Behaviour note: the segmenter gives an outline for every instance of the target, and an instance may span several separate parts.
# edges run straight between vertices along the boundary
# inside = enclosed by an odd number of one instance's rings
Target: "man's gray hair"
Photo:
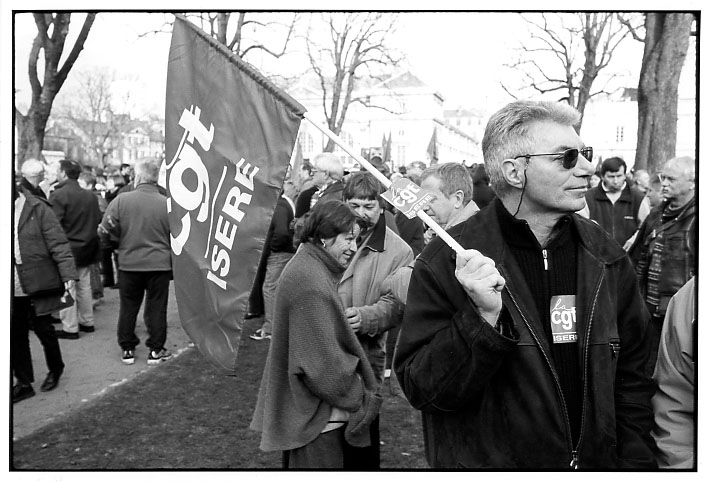
[[[473,181],[470,173],[464,165],[456,163],[444,163],[432,165],[424,170],[421,176],[421,182],[432,175],[440,180],[440,191],[448,197],[460,190],[463,192],[463,202],[466,206],[473,198]]]
[[[694,158],[687,156],[681,156],[670,159],[664,163],[663,168],[672,165],[676,167],[686,176],[687,180],[691,181],[695,181],[696,164]]]
[[[490,179],[491,187],[499,198],[510,189],[509,184],[504,180],[502,172],[502,164],[504,160],[527,154],[535,154],[529,151],[536,141],[529,135],[529,126],[534,122],[549,121],[568,126],[575,126],[580,122],[581,116],[579,112],[568,104],[559,102],[522,100],[510,103],[491,116],[486,127],[482,143],[483,156],[487,173]]]
[[[329,177],[336,180],[341,180],[344,175],[344,169],[342,161],[335,154],[328,152],[324,152],[314,156],[311,162],[312,166],[316,169],[326,171]]]
[[[21,174],[25,177],[34,177],[45,171],[44,165],[41,161],[31,158],[24,161],[21,167]]]
[[[136,163],[134,167],[135,179],[135,184],[136,186],[141,183],[149,183],[156,184],[159,176],[159,166],[157,162],[153,160],[144,160]]]

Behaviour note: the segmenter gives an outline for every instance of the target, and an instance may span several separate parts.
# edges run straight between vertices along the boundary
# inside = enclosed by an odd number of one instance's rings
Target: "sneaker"
[[[135,360],[134,350],[123,350],[122,355],[122,362],[125,364],[130,365],[134,364]]]
[[[252,339],[258,341],[266,339],[271,339],[271,335],[267,333],[264,332],[263,329],[258,329],[248,337]]]
[[[171,352],[170,352],[164,348],[158,351],[154,350],[150,350],[149,356],[147,362],[150,365],[155,365],[167,360],[171,358],[172,356]]]

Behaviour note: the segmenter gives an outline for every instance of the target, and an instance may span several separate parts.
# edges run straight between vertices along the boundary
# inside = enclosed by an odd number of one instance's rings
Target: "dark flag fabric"
[[[427,149],[427,153],[432,164],[436,164],[438,161],[437,135],[437,131],[435,127]]]
[[[391,132],[389,132],[388,139],[383,139],[383,154],[382,156],[384,164],[392,169],[392,173],[394,171],[391,156],[392,141],[391,136]]]
[[[169,54],[165,114],[167,203],[170,223],[174,284],[182,326],[204,356],[213,364],[233,375],[248,300],[267,232],[292,153],[304,108],[229,50],[180,15],[176,15]]]

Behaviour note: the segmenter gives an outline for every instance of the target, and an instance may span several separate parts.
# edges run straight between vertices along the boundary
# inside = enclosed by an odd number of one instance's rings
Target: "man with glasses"
[[[637,230],[641,221],[649,212],[648,206],[643,204],[643,193],[626,182],[626,176],[627,166],[624,160],[618,157],[610,157],[603,161],[601,167],[601,184],[585,193],[587,206],[578,213],[595,221],[614,239],[622,246],[630,239]]]
[[[641,292],[651,316],[650,328],[652,333],[650,357],[647,366],[647,372],[652,373],[655,367],[663,322],[669,300],[696,272],[696,259],[697,227],[695,188],[695,160],[689,157],[678,157],[669,160],[663,165],[660,174],[663,202],[652,210],[641,226],[635,244],[631,247],[629,254],[635,265]]]
[[[592,171],[592,148],[586,147],[574,128],[581,114],[564,103],[520,101],[511,103],[493,115],[487,125],[482,144],[485,165],[497,198],[479,213],[448,230],[464,249],[457,254],[439,238],[432,241],[418,258],[413,269],[394,365],[402,387],[412,405],[422,411],[428,462],[432,467],[499,469],[597,469],[654,468],[651,398],[653,387],[643,368],[650,347],[645,339],[648,318],[628,256],[597,225],[574,213],[584,207]]]
[[[342,180],[344,173],[343,163],[337,156],[332,153],[325,152],[314,156],[312,163],[313,167],[311,171],[313,183],[318,186],[318,190],[313,195],[311,199],[310,208],[317,202],[322,199],[331,199],[342,200],[342,192],[344,189],[344,184]]]

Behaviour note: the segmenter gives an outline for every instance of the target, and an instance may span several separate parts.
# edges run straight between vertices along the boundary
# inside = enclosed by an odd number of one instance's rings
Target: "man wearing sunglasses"
[[[581,115],[565,103],[517,101],[496,112],[488,122],[482,144],[485,165],[497,198],[480,212],[448,231],[465,249],[457,254],[439,238],[432,241],[417,259],[413,270],[394,364],[402,389],[413,406],[422,411],[428,462],[432,467],[491,469],[598,469],[655,468],[652,436],[651,381],[642,370],[650,348],[646,340],[648,314],[639,295],[633,268],[624,251],[595,224],[574,213],[584,207],[590,177],[593,173],[592,152],[575,131]]]

